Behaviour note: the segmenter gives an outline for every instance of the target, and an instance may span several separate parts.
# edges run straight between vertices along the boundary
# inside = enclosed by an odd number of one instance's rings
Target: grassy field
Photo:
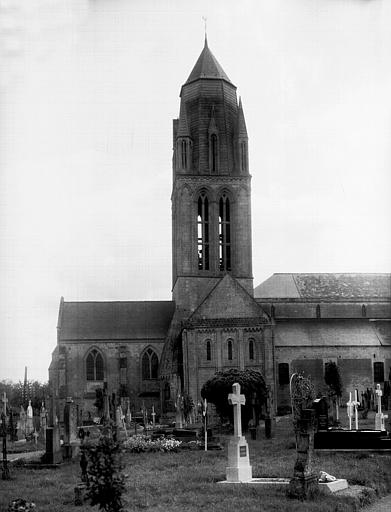
[[[267,486],[221,485],[216,482],[225,479],[226,450],[205,452],[196,450],[183,451],[175,453],[158,453],[124,454],[126,481],[126,511],[144,510],[148,511],[195,512],[200,510],[218,512],[228,512],[240,509],[248,512],[277,511],[350,512],[357,507],[350,496],[322,496],[311,502],[300,502],[286,498],[284,488]],[[8,502],[19,497],[36,502],[38,512],[64,512],[80,510],[98,510],[87,505],[76,508],[73,503],[74,487],[80,480],[80,464],[76,461],[64,465],[58,470],[34,470],[15,466],[11,467],[12,481],[0,481],[0,511],[6,511]],[[380,495],[391,492],[391,456],[367,453],[331,454],[315,454],[314,467],[316,471],[323,470],[338,477],[347,479],[350,485],[361,485],[371,487]],[[295,460],[295,448],[291,424],[287,419],[278,423],[272,439],[249,440],[250,458],[254,477],[291,477]]]

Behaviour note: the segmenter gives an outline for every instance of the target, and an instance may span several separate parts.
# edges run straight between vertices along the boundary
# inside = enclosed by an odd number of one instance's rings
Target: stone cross
[[[152,417],[153,427],[155,427],[155,420],[156,414],[154,409],[154,405],[152,405],[152,411],[151,415]]]
[[[234,409],[234,437],[242,437],[241,412],[241,406],[245,404],[246,401],[245,396],[240,394],[240,384],[235,382],[232,386],[233,393],[228,394],[228,400],[230,405],[233,405]]]

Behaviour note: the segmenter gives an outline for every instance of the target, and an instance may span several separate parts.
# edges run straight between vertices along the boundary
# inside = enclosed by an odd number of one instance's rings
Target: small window
[[[289,364],[287,363],[279,363],[278,368],[278,375],[279,385],[285,385],[289,384]]]
[[[157,379],[158,375],[158,358],[155,352],[150,348],[143,354],[142,360],[142,379],[144,380]]]
[[[249,341],[249,360],[254,360],[254,341],[255,340],[251,339]]]
[[[206,359],[209,361],[211,361],[211,344],[210,340],[207,340],[206,345]]]
[[[362,317],[366,317],[367,314],[366,307],[363,303],[361,310],[362,308]]]
[[[86,372],[87,380],[92,381],[104,381],[104,369],[103,358],[101,354],[94,348],[88,355],[86,361]]]
[[[384,382],[384,363],[382,362],[375,362],[374,365],[374,382]]]
[[[232,339],[228,339],[227,344],[227,352],[228,360],[230,360],[230,362],[233,358],[233,348]]]

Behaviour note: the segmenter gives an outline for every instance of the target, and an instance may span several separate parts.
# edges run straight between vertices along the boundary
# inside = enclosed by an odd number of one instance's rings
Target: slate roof
[[[361,347],[370,346],[376,347],[384,345],[389,346],[389,339],[381,334],[376,328],[376,323],[361,322],[356,320],[329,320],[324,322],[320,322],[316,320],[310,321],[295,321],[278,323],[275,327],[275,347],[303,347],[307,346],[314,347],[347,346]]]
[[[133,302],[120,301],[116,302],[62,302],[59,318],[59,341],[74,340],[105,340],[138,339],[164,339],[167,335],[170,323],[173,316],[175,305],[173,301],[139,301]]]
[[[386,300],[391,298],[391,274],[387,273],[321,273],[317,274],[313,273],[309,274],[295,273],[277,273],[255,288],[254,294],[255,298],[262,298],[311,299],[320,301],[324,300],[339,301],[360,299],[364,298]]]
[[[232,83],[221,66],[210,50],[207,43],[207,39],[205,37],[205,44],[203,49],[197,61],[186,82],[186,84],[192,82],[201,78],[218,79],[222,79],[230,83]]]

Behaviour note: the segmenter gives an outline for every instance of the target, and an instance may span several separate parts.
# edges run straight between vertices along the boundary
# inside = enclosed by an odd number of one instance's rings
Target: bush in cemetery
[[[88,465],[87,470],[89,485],[87,496],[92,506],[98,505],[100,510],[108,512],[121,512],[124,510],[122,500],[122,494],[125,488],[124,477],[121,471],[123,467],[121,463],[119,443],[114,441],[110,427],[106,428],[96,445],[89,445],[84,448],[88,461]]]
[[[217,413],[223,420],[228,418],[232,425],[233,421],[233,408],[228,401],[228,394],[232,392],[232,385],[237,382],[241,387],[241,393],[245,395],[246,399],[246,403],[242,410],[242,423],[244,428],[247,428],[249,420],[253,417],[253,406],[252,399],[255,394],[257,401],[258,408],[261,404],[266,402],[267,396],[267,388],[263,377],[261,373],[255,370],[249,369],[243,370],[231,369],[226,371],[219,371],[202,386],[201,393],[202,398],[215,405]]]
[[[340,420],[339,419],[338,403],[341,396],[342,396],[343,386],[341,377],[338,366],[335,362],[330,361],[325,364],[325,373],[324,378],[325,382],[329,389],[328,394],[330,399],[334,405],[336,413],[336,421]]]

